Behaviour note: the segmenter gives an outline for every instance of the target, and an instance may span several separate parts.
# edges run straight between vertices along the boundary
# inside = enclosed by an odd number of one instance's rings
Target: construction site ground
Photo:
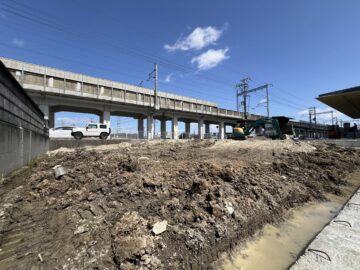
[[[126,143],[74,149],[60,148],[33,162],[26,168],[3,180],[0,187],[0,269],[210,269],[223,252],[228,252],[253,235],[266,224],[279,222],[289,209],[314,201],[326,200],[326,193],[341,195],[343,186],[347,185],[346,176],[357,169],[360,163],[359,151],[324,143],[262,140],[232,141],[194,141],[179,141]],[[68,172],[56,180],[53,167],[57,165],[63,166]]]

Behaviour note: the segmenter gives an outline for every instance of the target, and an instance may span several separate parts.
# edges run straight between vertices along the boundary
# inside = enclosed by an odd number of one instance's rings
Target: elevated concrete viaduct
[[[190,123],[198,123],[198,135],[202,140],[210,135],[210,124],[218,125],[219,130],[218,135],[221,140],[225,137],[225,129],[227,125],[233,126],[240,121],[244,121],[243,113],[220,108],[215,103],[160,91],[157,96],[157,108],[155,108],[155,95],[152,89],[97,78],[75,73],[14,60],[5,58],[0,58],[8,69],[39,106],[47,119],[50,127],[54,127],[54,116],[56,112],[64,111],[90,113],[100,116],[100,122],[110,123],[110,115],[131,117],[138,120],[138,138],[154,139],[154,119],[159,120],[161,128],[161,138],[166,138],[166,121],[171,121],[171,132],[173,140],[179,138],[178,122],[185,122],[185,138],[190,137]],[[298,133],[310,136],[314,133],[312,125],[308,123],[290,122]],[[316,133],[325,134],[328,126],[318,124]],[[249,115],[247,121],[251,121],[264,117],[257,115]],[[144,120],[148,127],[144,131]]]
[[[223,139],[225,135],[225,125],[234,126],[238,121],[243,119],[242,113],[235,111],[219,108],[215,103],[183,96],[158,91],[158,108],[154,109],[155,101],[154,91],[150,89],[92,77],[56,69],[8,59],[1,58],[5,65],[38,105],[48,119],[50,127],[54,127],[54,116],[56,112],[64,111],[90,113],[100,116],[100,122],[109,123],[111,115],[132,117],[138,120],[138,138],[154,139],[154,119],[161,121],[161,137],[166,138],[166,121],[171,121],[171,133],[173,139],[179,139],[178,122],[185,122],[185,138],[190,136],[190,123],[198,123],[198,136],[202,139],[209,135],[210,131],[209,124],[216,124],[219,128],[219,138]],[[251,115],[250,119],[257,120],[260,116]],[[144,130],[144,123],[145,119],[147,123],[147,131]]]

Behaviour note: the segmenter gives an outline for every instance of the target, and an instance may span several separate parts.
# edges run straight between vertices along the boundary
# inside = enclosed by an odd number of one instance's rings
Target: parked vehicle
[[[61,127],[51,128],[49,131],[49,137],[52,138],[72,138],[72,134],[71,134],[74,127],[66,126]]]
[[[75,139],[79,140],[83,138],[84,137],[98,137],[101,139],[107,139],[108,137],[111,133],[111,129],[109,124],[101,123],[90,123],[84,128],[74,128],[71,133],[71,134]]]

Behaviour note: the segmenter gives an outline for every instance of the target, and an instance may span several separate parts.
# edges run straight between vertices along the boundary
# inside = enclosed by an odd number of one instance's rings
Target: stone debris
[[[54,172],[55,176],[56,179],[60,179],[61,177],[67,173],[67,171],[64,167],[60,165],[57,165],[53,167]]]
[[[226,201],[225,204],[226,209],[229,214],[232,215],[234,212],[235,211],[231,202]]]
[[[155,223],[152,228],[152,232],[156,235],[158,235],[166,231],[167,227],[167,222],[168,221],[164,220],[163,221]]]
[[[74,230],[74,235],[81,234],[86,232],[90,230],[89,229],[86,225],[80,225],[80,227],[79,225],[75,231]]]
[[[150,160],[150,158],[148,157],[143,156],[138,158],[138,162],[142,162]]]

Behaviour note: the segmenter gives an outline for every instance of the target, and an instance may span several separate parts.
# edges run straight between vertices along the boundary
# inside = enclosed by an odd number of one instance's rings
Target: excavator
[[[279,122],[277,119],[271,118],[273,119],[260,119],[253,122],[245,128],[241,127],[235,127],[232,134],[229,138],[236,140],[245,140],[247,136],[249,136],[253,130],[257,128],[258,127],[263,127],[264,129],[264,134],[267,138],[276,139],[283,139],[286,137],[283,133],[280,128]]]

